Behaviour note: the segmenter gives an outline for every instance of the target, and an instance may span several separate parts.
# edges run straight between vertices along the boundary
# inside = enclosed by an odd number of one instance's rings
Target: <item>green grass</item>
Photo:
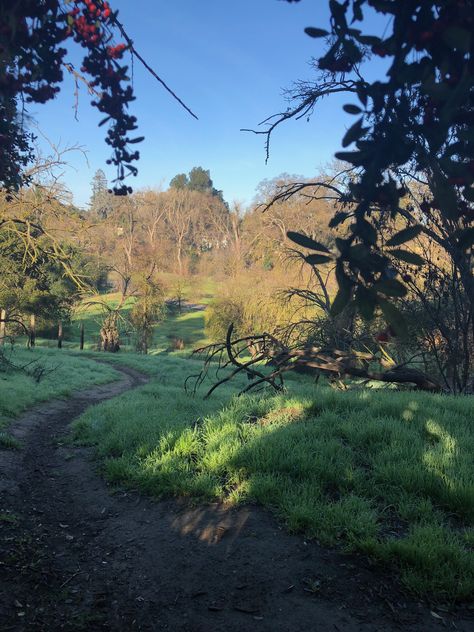
[[[232,397],[237,385],[224,386],[209,400],[185,394],[182,384],[186,376],[199,370],[199,362],[165,354],[145,358],[128,354],[115,358],[149,374],[153,378],[146,386],[89,410],[75,424],[76,439],[95,446],[109,481],[139,488],[158,497],[179,495],[202,500],[223,500],[233,503],[256,501],[273,510],[291,531],[301,532],[326,544],[364,553],[398,572],[405,585],[415,593],[444,601],[470,598],[474,590],[474,450],[473,399],[373,389],[338,392],[326,386],[315,387],[309,380],[290,379],[287,394]]]
[[[186,312],[182,314],[169,315],[164,322],[156,327],[153,346],[157,350],[168,349],[173,338],[180,338],[184,340],[186,350],[191,350],[206,343],[204,311],[196,311],[194,312]]]
[[[184,341],[186,350],[206,344],[207,340],[205,332],[204,311],[185,311],[181,314],[169,309],[165,319],[155,327],[155,333],[150,352],[155,353],[172,348],[172,338],[179,338]],[[103,310],[99,304],[89,304],[86,299],[83,304],[78,307],[71,322],[66,329],[63,346],[68,349],[75,349],[79,347],[81,323],[84,325],[85,349],[90,350],[96,350],[98,342],[101,324],[103,317]],[[217,286],[215,281],[206,277],[192,277],[183,283],[183,300],[188,303],[206,306],[215,294]],[[133,351],[133,338],[125,332],[130,327],[125,321],[129,314],[135,300],[132,296],[126,302],[120,313],[125,320],[119,325],[122,330],[121,341],[123,350]],[[168,298],[172,298],[175,285],[178,281],[177,275],[165,274],[163,276]],[[102,294],[101,298],[111,307],[117,306],[119,299],[119,293]],[[54,348],[58,345],[56,340],[37,338],[37,344],[47,348]],[[20,336],[19,341],[25,342]]]
[[[27,366],[30,371],[36,367],[43,367],[47,370],[45,376],[38,382],[24,372],[9,370],[0,373],[0,429],[4,428],[10,420],[36,403],[49,400],[58,397],[66,397],[76,390],[84,389],[91,385],[105,383],[118,379],[119,375],[112,367],[97,363],[88,358],[82,357],[78,354],[71,354],[64,350],[37,348],[30,350],[16,346],[11,351],[6,347],[6,355],[16,366]],[[0,444],[4,447],[15,447],[13,439],[4,432],[0,432]]]

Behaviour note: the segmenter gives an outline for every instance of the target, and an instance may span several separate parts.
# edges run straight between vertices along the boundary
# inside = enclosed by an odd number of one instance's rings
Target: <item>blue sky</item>
[[[323,101],[309,123],[304,120],[284,124],[274,135],[269,163],[265,164],[264,137],[242,132],[239,128],[254,128],[262,119],[287,107],[281,91],[297,79],[311,78],[312,74],[307,61],[321,53],[322,41],[309,38],[303,31],[305,26],[326,26],[328,17],[327,1],[306,0],[291,4],[278,0],[137,0],[113,0],[112,7],[120,9],[120,17],[138,50],[199,117],[199,122],[190,117],[136,61],[134,67],[134,85],[136,97],[133,110],[139,121],[139,132],[146,140],[138,146],[140,150],[139,175],[130,182],[134,188],[166,186],[176,173],[189,171],[193,166],[201,166],[210,170],[216,187],[223,190],[226,200],[249,203],[259,182],[283,172],[311,176],[340,149],[340,139],[352,119],[340,111],[342,104],[348,101],[347,97]],[[96,128],[101,116],[89,105],[90,97],[82,89],[79,100],[78,122],[74,117],[74,85],[68,78],[55,102],[36,107],[32,112],[41,130],[57,145],[81,144],[87,152],[87,162],[81,154],[70,154],[71,168],[65,171],[64,178],[74,195],[75,202],[83,207],[90,197],[90,183],[95,171],[102,167],[110,179],[114,171],[105,164],[110,152],[104,141],[104,128]]]

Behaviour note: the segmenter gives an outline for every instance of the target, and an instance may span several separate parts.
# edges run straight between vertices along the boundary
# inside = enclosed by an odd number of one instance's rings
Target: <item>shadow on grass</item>
[[[343,393],[304,382],[292,381],[289,392],[280,395],[230,397],[236,386],[225,387],[209,400],[189,397],[181,390],[184,379],[193,369],[191,359],[185,362],[177,357],[161,355],[155,359],[157,380],[123,398],[97,408],[81,420],[76,430],[84,441],[95,444],[105,463],[106,474],[113,482],[134,486],[156,496],[185,496],[207,500],[223,500],[236,504],[255,500],[275,512],[289,529],[318,539],[321,543],[367,554],[399,571],[404,582],[413,592],[445,600],[469,598],[474,588],[474,428],[472,424],[473,403],[470,399],[388,391],[351,391]]]

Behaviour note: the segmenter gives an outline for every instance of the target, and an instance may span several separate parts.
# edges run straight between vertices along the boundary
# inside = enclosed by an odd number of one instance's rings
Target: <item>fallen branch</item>
[[[380,365],[383,358],[378,357],[376,353],[353,350],[345,351],[337,349],[327,350],[312,346],[287,348],[273,336],[267,333],[232,340],[234,327],[232,323],[228,329],[225,342],[211,345],[196,350],[194,354],[206,354],[202,371],[197,375],[189,377],[187,381],[194,380],[194,393],[200,387],[208,375],[210,369],[216,363],[216,381],[204,396],[209,397],[218,387],[230,381],[238,374],[245,373],[250,382],[240,393],[240,395],[266,383],[278,392],[284,388],[283,374],[292,371],[328,374],[339,379],[346,377],[362,378],[367,381],[375,381],[398,384],[411,384],[417,389],[429,392],[442,392],[442,386],[436,379],[415,368],[406,367],[406,363],[392,366],[386,370],[375,370],[370,367],[376,363]],[[234,368],[223,377],[219,377],[220,371]],[[258,355],[251,352],[254,347],[259,349]],[[250,360],[242,358],[243,354],[252,356]],[[271,367],[271,372],[265,372],[265,367]]]

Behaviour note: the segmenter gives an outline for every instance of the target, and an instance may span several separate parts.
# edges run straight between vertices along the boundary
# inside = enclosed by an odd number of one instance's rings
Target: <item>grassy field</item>
[[[474,587],[474,404],[472,398],[357,388],[346,392],[335,391],[320,380],[318,387],[308,378],[290,376],[286,393],[235,397],[236,392],[247,383],[240,379],[218,389],[208,401],[199,394],[191,395],[183,390],[185,378],[200,371],[201,361],[188,358],[190,349],[205,342],[204,311],[188,311],[181,314],[171,313],[157,328],[152,353],[145,357],[126,352],[112,355],[40,349],[16,351],[16,358],[23,362],[35,357],[58,368],[38,385],[25,376],[0,375],[0,418],[4,422],[39,400],[68,394],[72,389],[115,378],[112,370],[93,362],[94,357],[129,366],[151,376],[149,384],[88,410],[75,424],[75,439],[95,447],[109,481],[139,489],[155,497],[186,496],[195,500],[222,500],[229,503],[257,502],[273,511],[289,530],[299,532],[324,544],[367,555],[398,573],[405,586],[416,594],[446,602],[473,597]],[[89,338],[97,337],[100,319],[97,308],[89,305],[82,315]],[[191,303],[206,304],[214,290],[204,282],[184,296]],[[174,336],[185,340],[184,353],[168,353]],[[78,337],[69,344],[77,347]],[[111,303],[118,297],[107,295]]]
[[[13,350],[5,349],[7,358],[17,366],[26,366],[29,372],[41,368],[45,368],[45,374],[38,383],[28,373],[8,370],[0,372],[0,446],[7,447],[12,447],[12,440],[4,429],[13,418],[38,402],[46,401],[58,397],[66,397],[74,390],[86,388],[91,385],[109,382],[116,379],[120,376],[112,367],[97,363],[87,358],[74,355],[56,350],[37,348],[30,350],[16,346]]]
[[[204,315],[206,305],[215,296],[216,284],[212,279],[206,278],[194,277],[180,281],[176,275],[163,274],[163,282],[168,299],[173,299],[179,285],[185,305],[202,306],[202,309],[189,311],[185,306],[181,314],[174,310],[169,309],[164,320],[156,326],[151,352],[159,352],[172,348],[173,338],[180,337],[184,342],[185,348],[189,350],[206,343]],[[85,348],[89,350],[96,350],[99,337],[99,333],[104,314],[103,309],[99,304],[92,303],[90,299],[85,299],[83,303],[77,307],[71,323],[67,327],[63,344],[65,348],[73,349],[78,348],[80,339],[80,326],[84,325]],[[135,300],[132,296],[126,302],[121,311],[123,319],[120,325],[122,332],[122,349],[133,351],[133,338],[128,331],[130,327],[126,320]],[[120,297],[118,293],[109,293],[101,296],[101,300],[105,301],[110,307],[117,306]],[[38,338],[37,344],[49,348],[55,348],[57,344],[56,340],[51,340]],[[18,339],[23,342],[22,338]]]
[[[180,495],[203,500],[223,500],[230,503],[258,502],[274,511],[290,530],[300,532],[327,545],[338,545],[349,551],[362,552],[399,573],[404,584],[415,593],[445,601],[472,597],[474,586],[474,410],[473,399],[375,390],[336,391],[326,386],[316,386],[308,380],[290,380],[286,394],[233,397],[237,384],[221,388],[209,401],[183,392],[184,378],[200,369],[199,362],[168,354],[144,357],[125,354],[112,358],[149,374],[152,379],[146,386],[89,410],[75,423],[75,436],[80,442],[95,445],[108,479],[118,484],[132,486],[157,497]]]

